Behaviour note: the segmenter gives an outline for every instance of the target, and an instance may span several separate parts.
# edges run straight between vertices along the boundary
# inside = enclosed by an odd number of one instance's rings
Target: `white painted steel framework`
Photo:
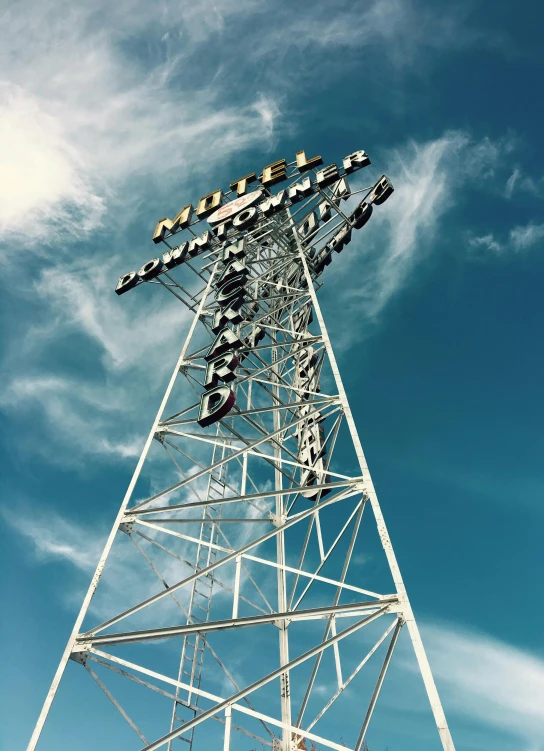
[[[349,189],[343,182],[309,196],[298,205],[261,219],[244,233],[248,296],[241,310],[242,320],[233,327],[244,345],[233,383],[237,401],[228,415],[206,429],[197,424],[206,353],[215,337],[211,330],[214,284],[222,268],[220,245],[153,280],[178,298],[194,315],[190,329],[65,650],[27,750],[34,750],[69,660],[86,670],[126,722],[129,734],[124,748],[173,749],[182,741],[195,748],[249,749],[259,744],[277,751],[308,749],[307,743],[340,751],[363,751],[370,723],[402,628],[407,627],[444,751],[455,750],[365,458],[316,295],[328,240],[351,223],[340,205],[339,191]],[[121,601],[109,607],[107,618],[99,594],[112,555],[118,549],[138,576]],[[365,564],[366,528],[384,559],[383,570]],[[301,432],[318,430],[318,450],[301,453]],[[313,228],[311,214],[325,200],[331,211]],[[89,609],[96,594],[99,606]]]

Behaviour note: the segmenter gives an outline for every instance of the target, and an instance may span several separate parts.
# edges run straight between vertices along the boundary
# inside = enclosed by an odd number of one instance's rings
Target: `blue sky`
[[[360,147],[368,151],[378,174],[389,174],[396,193],[327,270],[320,298],[385,515],[458,749],[536,751],[544,749],[544,666],[540,605],[544,476],[542,469],[543,382],[544,162],[541,149],[542,9],[537,3],[479,2],[431,3],[390,0],[351,2],[185,2],[154,4],[136,0],[82,3],[21,1],[4,11],[0,38],[0,242],[2,246],[2,504],[3,676],[5,746],[20,749],[27,741],[102,546],[137,459],[189,324],[185,311],[159,294],[115,296],[113,289],[119,275],[152,257],[155,220],[240,176],[302,148],[329,163]],[[409,748],[421,732],[423,750],[436,748],[423,717],[404,696],[403,710],[411,741],[395,735],[388,748]],[[74,748],[62,733],[62,714],[53,714],[42,748]],[[128,574],[118,559],[117,587],[124,588]]]

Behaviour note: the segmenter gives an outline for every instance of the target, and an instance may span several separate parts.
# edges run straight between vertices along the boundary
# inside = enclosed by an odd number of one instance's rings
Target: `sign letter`
[[[256,173],[251,173],[231,183],[230,182],[230,187],[233,191],[235,188],[238,196],[244,195],[247,191],[247,187],[248,183],[253,183],[256,179]]]
[[[301,173],[314,168],[323,164],[322,156],[317,156],[307,160],[304,149],[296,153],[296,161],[298,169]]]
[[[346,172],[348,174],[364,167],[368,166],[371,162],[368,156],[364,150],[360,150],[348,156],[343,159],[343,165]]]
[[[261,182],[263,186],[271,186],[286,179],[286,159],[281,159],[263,168],[263,174],[262,172]]]
[[[233,331],[227,327],[224,327],[218,334],[209,350],[205,356],[205,360],[209,361],[229,349],[239,349],[243,344]]]
[[[394,191],[393,184],[384,174],[374,186],[371,193],[368,197],[368,203],[379,205],[385,202]]]
[[[222,190],[217,190],[201,198],[198,203],[196,211],[197,216],[201,219],[209,215],[220,205],[222,196]]]
[[[236,375],[234,372],[239,363],[239,359],[231,349],[223,354],[210,360],[207,366],[205,375],[204,386],[207,389],[214,388],[217,384],[219,379],[226,382],[229,382],[235,379]]]
[[[192,210],[192,205],[190,204],[182,208],[173,221],[167,218],[163,218],[157,223],[153,237],[153,242],[156,244],[160,242],[164,237],[166,233],[173,234],[179,229],[182,229],[188,226]]]
[[[120,295],[131,289],[136,286],[136,285],[139,280],[139,278],[135,271],[132,271],[125,275],[120,278],[117,285],[115,289],[117,295]]]
[[[201,427],[206,427],[216,422],[226,415],[231,409],[235,402],[235,395],[232,389],[227,386],[219,386],[219,387],[204,393],[201,398],[199,414],[197,421]]]

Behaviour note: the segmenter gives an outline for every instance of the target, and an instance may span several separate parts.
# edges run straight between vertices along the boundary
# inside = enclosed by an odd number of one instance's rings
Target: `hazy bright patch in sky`
[[[106,535],[127,484],[188,327],[189,313],[159,292],[114,296],[116,278],[155,255],[151,238],[156,221],[212,190],[302,148],[330,163],[359,148],[367,149],[377,170],[390,174],[396,193],[328,269],[320,298],[380,498],[458,749],[536,751],[544,748],[544,673],[538,593],[541,588],[543,506],[543,387],[544,161],[542,157],[542,9],[539,3],[430,2],[403,0],[296,2],[250,0],[153,4],[139,0],[40,3],[21,0],[4,12],[0,37],[0,230],[3,296],[3,454],[2,458],[4,694],[6,748],[22,748],[28,739]],[[397,703],[414,735],[394,748],[412,748],[423,724],[408,695],[385,697],[386,712]],[[114,599],[133,581],[121,554],[113,563],[117,587],[105,594]],[[52,714],[52,749],[74,748],[61,734],[61,716]],[[407,649],[400,671],[409,679],[414,667]],[[437,748],[426,726],[420,749]]]

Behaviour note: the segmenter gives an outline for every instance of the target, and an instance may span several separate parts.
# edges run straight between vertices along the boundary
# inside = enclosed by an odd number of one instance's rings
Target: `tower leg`
[[[374,486],[350,407],[311,277],[305,255],[292,217],[291,225],[297,245],[316,316],[321,332],[342,405],[361,471],[365,481],[365,488],[371,504],[382,546],[386,556],[402,609],[402,615],[406,623],[442,745],[444,751],[456,751],[419,631],[410,604]]]
[[[69,659],[74,649],[75,643],[90,604],[98,585],[118,530],[126,511],[158,427],[174,385],[204,305],[207,295],[203,295],[197,313],[194,318],[188,334],[149,434],[111,530],[80,610],[44,703],[26,751],[33,751],[36,747]],[[208,281],[207,292],[211,288],[213,274]]]

